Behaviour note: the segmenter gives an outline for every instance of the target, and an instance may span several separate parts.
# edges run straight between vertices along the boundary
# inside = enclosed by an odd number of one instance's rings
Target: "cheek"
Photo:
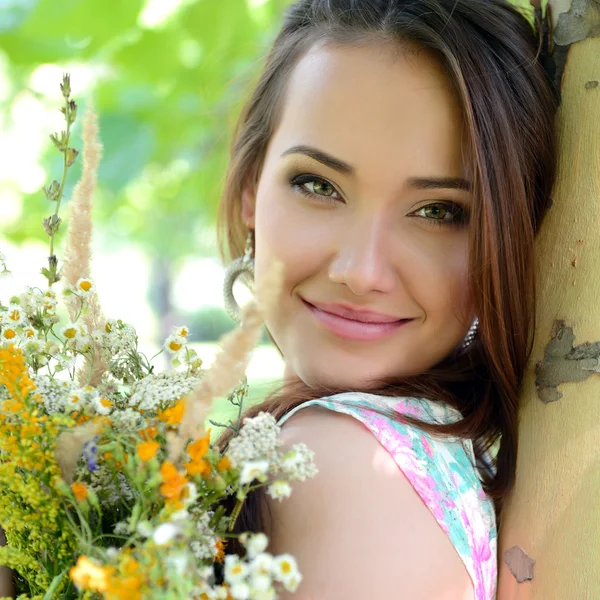
[[[464,235],[450,234],[446,236],[431,236],[428,243],[411,244],[413,251],[406,261],[404,267],[400,266],[399,273],[405,272],[404,281],[413,296],[430,319],[448,320],[453,317],[460,322],[468,318],[468,314],[471,309],[471,292],[469,288],[469,273],[468,236],[465,231]]]
[[[309,210],[301,205],[301,200],[295,199],[291,191],[282,192],[275,186],[265,187],[257,193],[255,229],[256,230],[255,269],[257,284],[262,278],[275,257],[285,264],[285,275],[284,292],[289,294],[294,287],[324,267],[331,252],[332,229],[325,218],[319,218],[319,211]]]

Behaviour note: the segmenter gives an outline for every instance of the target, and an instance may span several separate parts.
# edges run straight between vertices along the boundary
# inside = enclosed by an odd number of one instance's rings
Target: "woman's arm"
[[[12,580],[12,570],[4,566],[0,566],[0,597],[14,597],[14,590]],[[0,527],[0,545],[5,546],[6,544],[6,537],[3,530]]]
[[[307,407],[289,419],[281,428],[286,447],[302,441],[315,451],[315,460],[319,473],[312,479],[294,485],[291,497],[280,502],[266,497],[273,516],[270,551],[276,554],[288,552],[296,557],[303,579],[295,595],[282,595],[283,600],[364,600],[368,598],[388,598],[412,600],[474,600],[473,584],[464,564],[449,538],[387,451],[364,425],[352,417],[320,407]]]

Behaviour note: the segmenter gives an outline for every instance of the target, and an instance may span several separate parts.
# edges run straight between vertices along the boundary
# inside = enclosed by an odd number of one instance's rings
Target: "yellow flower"
[[[185,406],[185,402],[182,398],[173,406],[166,409],[159,414],[157,418],[162,421],[169,425],[176,425],[180,423],[182,419],[184,411]]]
[[[137,444],[137,454],[140,459],[145,462],[151,460],[155,455],[157,451],[160,447],[160,443],[150,440]]]
[[[109,567],[102,567],[92,563],[86,556],[80,556],[75,566],[71,568],[69,574],[71,579],[79,589],[86,589],[100,592],[101,593],[107,591],[109,584],[109,579],[113,569]]]
[[[35,385],[28,375],[23,354],[21,349],[15,348],[12,344],[7,348],[0,349],[0,384],[4,384],[7,388],[9,395],[25,399],[29,393],[35,389]]]
[[[5,339],[13,339],[16,337],[16,333],[14,329],[8,328],[4,330],[2,334]]]
[[[78,482],[74,482],[71,486],[71,488],[78,502],[82,502],[86,500],[87,496],[87,487],[85,483]]]

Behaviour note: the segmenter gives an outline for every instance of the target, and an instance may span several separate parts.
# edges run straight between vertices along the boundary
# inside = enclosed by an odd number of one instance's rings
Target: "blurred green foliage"
[[[27,88],[30,75],[40,64],[58,64],[67,71],[69,64],[78,63],[91,67],[99,74],[90,89],[100,120],[100,136],[105,149],[99,173],[100,185],[96,199],[95,220],[111,244],[136,242],[153,254],[173,258],[193,253],[197,256],[214,255],[214,217],[223,182],[231,128],[288,0],[158,0],[160,8],[177,7],[159,24],[147,25],[139,18],[147,3],[139,0],[0,0],[0,50],[8,60],[8,72],[12,93],[0,108],[5,113],[17,93]],[[49,208],[41,192],[25,198],[26,217],[2,233],[16,243],[26,238],[45,238],[40,224]],[[50,180],[60,173],[61,157],[49,148],[42,162]],[[80,173],[80,164],[73,167],[65,193],[67,202]],[[72,76],[74,95],[82,115],[87,98],[77,95],[77,78]],[[73,146],[81,148],[80,127],[74,127]]]
[[[206,305],[191,313],[183,312],[180,316],[182,322],[186,323],[193,335],[194,339],[205,341],[214,341],[218,340],[226,333],[232,329],[232,322],[230,317],[219,307]],[[263,328],[260,344],[271,344],[264,328]]]
[[[198,256],[215,255],[214,220],[227,162],[229,133],[279,23],[282,10],[292,0],[0,0],[0,51],[7,59],[12,92],[0,108],[4,113],[18,92],[27,88],[29,76],[40,65],[51,63],[65,67],[74,61],[94,68],[98,75],[92,86],[93,99],[100,117],[101,138],[105,149],[100,169],[95,218],[109,244],[140,243],[150,254],[173,259],[190,254]],[[25,198],[26,216],[2,233],[17,243],[27,238],[45,239],[40,224],[49,209],[42,193]],[[148,4],[174,9],[161,23],[149,24],[140,18]],[[49,148],[42,161],[50,180],[60,172],[61,158]],[[80,160],[73,168],[64,194],[67,201],[80,173]],[[81,147],[80,130],[76,125],[73,138],[75,147]],[[515,4],[531,8],[527,0],[513,0]],[[82,112],[86,99],[75,95]]]

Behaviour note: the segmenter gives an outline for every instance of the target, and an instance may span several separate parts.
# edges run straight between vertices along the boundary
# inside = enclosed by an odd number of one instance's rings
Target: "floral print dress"
[[[368,406],[392,406],[396,411],[433,423],[450,423],[461,419],[460,412],[446,404],[424,398],[406,397],[388,397],[356,392],[347,392],[304,402],[278,420],[280,425],[299,410],[308,406],[317,405],[355,417],[369,429],[393,458],[450,539],[464,563],[473,583],[475,600],[494,600],[496,596],[497,574],[497,532],[493,501],[484,493],[476,465],[472,442],[455,437],[435,437],[412,425],[405,425],[370,410]],[[485,462],[491,462],[488,454]]]

